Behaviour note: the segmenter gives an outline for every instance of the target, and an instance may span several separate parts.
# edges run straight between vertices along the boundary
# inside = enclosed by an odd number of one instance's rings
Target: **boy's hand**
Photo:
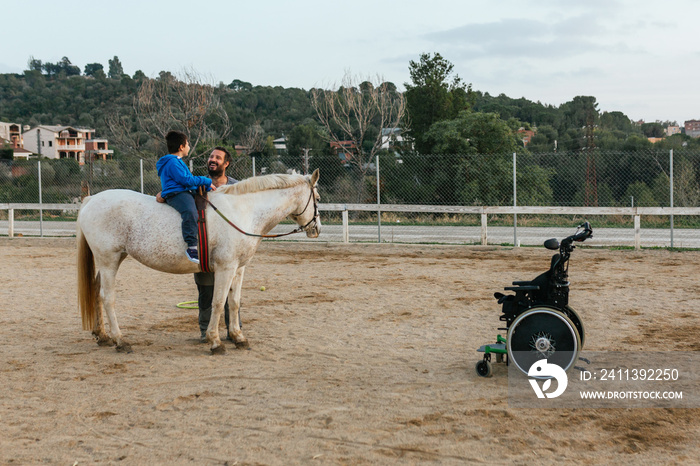
[[[211,192],[212,191],[215,191],[216,190],[216,186],[212,183],[210,187]]]
[[[156,201],[160,203],[165,203],[165,199],[161,197],[161,192],[158,192],[156,195]]]

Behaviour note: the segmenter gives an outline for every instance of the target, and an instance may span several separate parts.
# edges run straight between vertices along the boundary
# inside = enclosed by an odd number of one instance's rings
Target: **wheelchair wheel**
[[[575,326],[579,334],[581,343],[581,350],[585,345],[585,331],[584,327],[583,322],[577,312],[571,307],[567,305],[565,308],[565,312]]]
[[[577,361],[579,352],[581,348],[581,339],[575,324],[562,312],[548,307],[536,307],[521,314],[513,321],[508,330],[507,341],[508,357],[520,371],[527,374],[530,367],[539,360],[546,358],[549,364],[553,363],[558,365],[566,371]]]

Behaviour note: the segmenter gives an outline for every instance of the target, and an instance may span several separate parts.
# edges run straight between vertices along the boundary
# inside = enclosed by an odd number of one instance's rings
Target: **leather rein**
[[[198,193],[196,194],[203,198],[214,210],[224,220],[235,229],[246,236],[264,238],[276,238],[303,232],[319,217],[318,208],[316,201],[313,202],[314,210],[314,215],[312,219],[304,225],[286,233],[271,235],[265,235],[250,233],[243,230],[237,226],[222,213],[218,209],[208,198]],[[292,217],[298,217],[304,214],[308,207],[314,197],[314,188],[312,185],[309,198],[302,212],[295,214],[288,214]]]

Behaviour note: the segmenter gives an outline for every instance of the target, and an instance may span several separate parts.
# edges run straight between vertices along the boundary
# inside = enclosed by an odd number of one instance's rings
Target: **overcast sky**
[[[105,2],[98,0],[75,0],[71,2],[0,0],[3,19],[0,29],[0,73],[24,71],[30,56],[45,62],[55,62],[66,56],[83,71],[87,63],[102,63],[107,71],[108,60],[117,55],[128,75],[138,70],[155,77],[161,69],[177,73],[190,67],[217,84],[239,79],[257,85],[309,88],[328,87],[340,81],[346,72],[365,77],[378,75],[402,88],[409,80],[408,63],[423,54],[437,52],[454,64],[456,73],[476,90],[558,106],[578,95],[596,96],[600,111],[621,111],[634,120],[656,121],[700,119],[700,1],[596,0],[575,1],[509,0],[475,1],[420,0],[335,2],[331,0],[228,0],[170,1],[125,0]]]

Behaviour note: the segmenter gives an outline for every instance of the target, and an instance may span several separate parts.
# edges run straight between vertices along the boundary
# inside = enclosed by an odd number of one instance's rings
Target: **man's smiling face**
[[[207,163],[207,167],[209,172],[212,176],[222,176],[229,164],[229,162],[225,161],[225,154],[223,151],[214,149],[209,158]]]

